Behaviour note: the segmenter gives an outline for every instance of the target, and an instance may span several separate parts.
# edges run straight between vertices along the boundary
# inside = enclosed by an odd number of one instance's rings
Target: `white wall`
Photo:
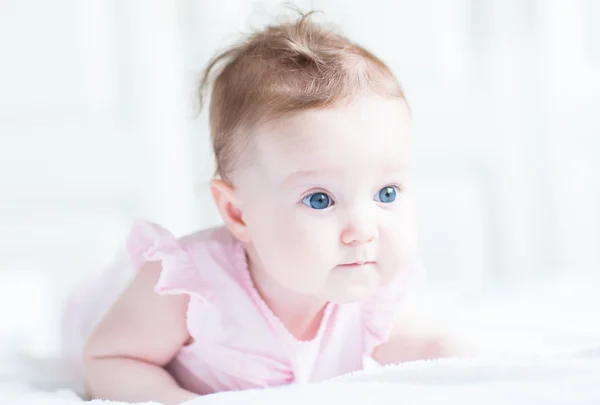
[[[194,120],[194,82],[207,59],[249,25],[261,25],[280,10],[276,1],[251,2],[243,0],[203,1],[197,0],[61,1],[5,0],[0,5],[0,345],[46,354],[55,346],[50,336],[31,333],[34,327],[52,331],[64,292],[120,246],[131,218],[142,216],[162,223],[178,234],[219,222],[205,187],[212,171],[205,114]],[[600,6],[593,0],[487,0],[351,1],[313,0],[298,3],[321,9],[350,36],[374,51],[390,64],[403,83],[415,116],[423,260],[433,280],[456,281],[466,288],[478,288],[483,282],[502,279],[512,282],[560,273],[597,273],[599,264],[600,126],[597,116],[600,109]]]

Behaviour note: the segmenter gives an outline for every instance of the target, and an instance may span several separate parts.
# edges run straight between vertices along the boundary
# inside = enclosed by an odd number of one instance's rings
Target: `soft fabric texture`
[[[448,404],[475,405],[485,404],[538,405],[597,405],[600,401],[600,352],[596,349],[570,356],[547,356],[532,358],[484,360],[464,360],[424,361],[356,373],[328,382],[306,385],[296,385],[275,389],[229,392],[210,395],[187,401],[184,405],[243,405],[254,404],[267,405],[296,404],[329,405],[333,404],[362,405],[369,403],[382,404],[444,405]],[[62,390],[53,392],[43,391],[28,384],[0,383],[0,404],[23,405],[73,405],[82,404],[82,400],[70,392]],[[126,403],[96,400],[88,403],[98,405],[124,405]],[[150,402],[146,405],[160,405],[155,402]]]
[[[66,326],[72,355],[76,358],[85,338],[128,281],[145,262],[161,260],[162,272],[154,290],[159,294],[188,294],[190,298],[187,315],[187,326],[194,343],[182,348],[168,368],[183,387],[201,394],[243,389],[322,381],[347,373],[364,369],[373,363],[371,356],[375,348],[385,341],[392,324],[395,311],[411,282],[420,271],[418,267],[407,269],[389,285],[367,300],[350,304],[328,304],[322,322],[315,338],[309,341],[300,341],[293,337],[263,301],[253,284],[247,265],[244,247],[226,228],[214,228],[178,238],[159,225],[144,221],[136,221],[127,242],[128,260],[118,261],[87,286],[78,291],[70,305]]]

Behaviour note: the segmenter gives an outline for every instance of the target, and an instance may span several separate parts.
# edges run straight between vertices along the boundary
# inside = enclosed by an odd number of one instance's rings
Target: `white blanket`
[[[291,386],[277,389],[244,391],[215,394],[190,401],[185,405],[242,405],[257,404],[266,405],[297,404],[324,405],[341,403],[361,405],[368,404],[411,404],[418,405],[447,404],[499,404],[524,405],[543,404],[600,405],[600,350],[591,350],[568,356],[548,356],[530,359],[490,360],[453,360],[418,362],[349,375],[328,382],[303,386]],[[50,392],[41,390],[24,384],[5,383],[0,385],[0,405],[78,405],[84,402],[72,392],[66,390]],[[102,401],[90,401],[89,404],[116,405],[117,403]]]
[[[514,340],[512,347],[522,349],[521,353],[537,353],[534,357],[506,358],[502,360],[453,360],[413,363],[345,376],[334,381],[306,386],[293,386],[277,389],[224,393],[198,398],[185,405],[246,405],[251,404],[272,405],[325,405],[342,403],[352,405],[382,404],[421,405],[445,404],[486,404],[534,405],[539,404],[600,405],[600,324],[597,317],[600,312],[600,297],[597,293],[598,279],[593,277],[588,281],[578,276],[571,281],[561,279],[548,284],[546,288],[521,286],[522,293],[496,294],[482,290],[480,299],[465,300],[453,307],[440,298],[441,307],[459,330],[471,328],[478,341],[490,343],[498,340],[505,347],[508,340]],[[60,363],[33,362],[25,358],[16,357],[13,363],[0,357],[0,405],[82,405],[82,400],[72,391],[65,388],[78,389],[72,377],[60,371]],[[453,289],[445,287],[435,292],[436,295]],[[524,337],[531,338],[531,344],[524,344]],[[563,350],[563,355],[548,355]],[[97,400],[93,405],[108,405]],[[591,346],[591,350],[579,350]]]

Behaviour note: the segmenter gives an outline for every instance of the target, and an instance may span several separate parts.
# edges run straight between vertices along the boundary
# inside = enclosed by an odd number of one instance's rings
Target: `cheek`
[[[322,290],[332,266],[336,264],[336,247],[331,244],[332,235],[326,231],[323,221],[313,218],[306,218],[305,216],[277,210],[272,212],[270,217],[261,221],[252,237],[255,248],[266,271],[282,285],[291,290],[307,294],[316,294]]]
[[[335,227],[330,218],[317,216],[307,213],[301,208],[296,207],[291,214],[282,215],[278,235],[275,235],[278,244],[285,244],[289,259],[303,266],[309,266],[317,269],[329,264],[336,247],[334,243],[337,239],[335,232]]]
[[[284,204],[272,204],[264,202],[259,202],[256,208],[249,210],[247,220],[252,240],[264,263],[267,267],[284,266],[289,269],[296,268],[319,268],[330,263],[332,254],[335,250],[334,242],[338,239],[335,234],[335,226],[328,217],[308,214],[302,207]]]
[[[416,222],[414,212],[410,201],[404,204],[396,211],[390,214],[381,227],[381,238],[382,247],[388,257],[396,262],[402,262],[413,257],[416,252],[417,246],[417,241]]]

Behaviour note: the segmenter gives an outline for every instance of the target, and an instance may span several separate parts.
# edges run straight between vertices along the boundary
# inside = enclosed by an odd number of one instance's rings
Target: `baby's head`
[[[411,179],[410,114],[401,87],[388,67],[372,54],[340,35],[311,22],[309,14],[291,23],[268,27],[217,57],[207,70],[201,92],[214,74],[210,108],[210,125],[218,175],[211,185],[212,193],[226,226],[246,246],[253,276],[281,286],[291,291],[336,302],[348,302],[363,298],[409,269],[413,261],[416,242]]]

